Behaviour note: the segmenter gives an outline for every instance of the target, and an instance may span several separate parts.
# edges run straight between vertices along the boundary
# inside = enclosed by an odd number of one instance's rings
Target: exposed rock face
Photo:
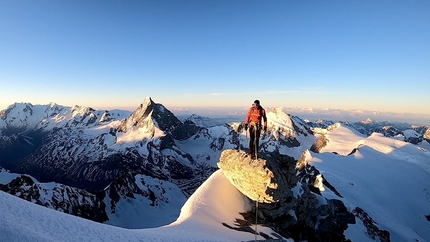
[[[280,201],[284,201],[287,194],[281,194],[282,190],[277,188],[284,180],[276,180],[273,172],[267,168],[266,160],[261,159],[255,160],[251,160],[249,156],[244,152],[238,152],[234,150],[226,150],[221,155],[220,161],[218,165],[232,184],[240,191],[252,200],[262,203],[272,203]],[[269,189],[271,191],[266,193]]]
[[[318,140],[311,146],[310,150],[316,153],[319,153],[321,149],[325,147],[326,146],[328,141],[325,136],[324,134],[320,134],[320,136]]]
[[[131,207],[137,216],[151,217],[151,213],[155,213],[159,214],[166,207],[175,207],[179,210],[186,197],[181,193],[182,189],[187,190],[187,184],[182,184],[180,188],[174,184],[164,180],[156,179],[143,175],[123,174],[104,189],[100,191],[91,191],[77,188],[53,182],[47,183],[38,182],[34,177],[12,173],[0,167],[0,190],[34,203],[43,206],[65,213],[70,214],[94,221],[127,228],[145,228],[151,223],[147,221],[133,221],[133,215],[124,215],[123,211]],[[166,217],[159,219],[159,226],[173,222],[174,217]]]
[[[388,231],[384,230],[380,230],[377,226],[378,224],[362,209],[358,207],[356,207],[352,212],[362,221],[367,230],[367,235],[373,239],[379,238],[377,239],[382,242],[387,242],[391,241],[390,238],[390,234]]]
[[[377,132],[382,134],[386,137],[393,137],[398,135],[402,133],[401,131],[394,127],[390,126],[385,126],[383,127],[374,129],[374,132]]]
[[[155,121],[160,129],[166,132],[171,132],[175,128],[181,124],[180,120],[175,117],[169,110],[165,109],[162,105],[154,103],[151,98],[146,98],[144,102],[133,112],[131,116],[121,122],[121,123],[118,127],[118,131],[122,132],[126,132],[134,127],[141,128],[146,128],[150,131],[154,131]]]
[[[254,201],[259,201],[258,220],[265,225],[269,226],[285,237],[292,238],[296,241],[348,241],[343,234],[349,224],[355,224],[355,217],[345,206],[342,201],[335,199],[327,199],[314,192],[315,186],[310,184],[315,184],[319,173],[305,168],[310,166],[302,162],[299,166],[298,161],[288,156],[277,153],[267,154],[256,160],[251,160],[244,151],[225,150],[222,154],[218,165],[232,184],[247,197]],[[315,175],[306,174],[309,170]],[[245,219],[253,217],[244,215]]]
[[[108,216],[105,210],[106,206],[103,200],[103,197],[100,198],[97,194],[93,194],[85,190],[71,187],[59,184],[52,183],[43,185],[34,181],[30,176],[22,175],[17,177],[7,184],[0,183],[0,190],[40,205],[77,216],[98,222],[104,222],[108,220]],[[2,170],[0,167],[0,173]]]
[[[423,139],[427,141],[429,144],[430,142],[430,128],[428,128],[423,136]]]

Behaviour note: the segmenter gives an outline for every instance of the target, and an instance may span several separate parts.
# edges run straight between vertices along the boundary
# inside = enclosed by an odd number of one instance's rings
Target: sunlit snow
[[[380,229],[388,230],[391,234],[391,241],[411,241],[411,237],[419,241],[430,241],[430,223],[425,216],[430,214],[430,153],[422,147],[394,139],[385,137],[380,134],[375,133],[366,138],[361,136],[351,129],[340,125],[330,131],[324,131],[329,141],[327,146],[323,149],[320,154],[308,153],[310,162],[318,168],[324,176],[337,190],[343,196],[343,200],[350,210],[357,206],[369,212],[373,219],[377,222]],[[359,223],[350,227],[345,233],[352,238],[356,235],[360,221],[357,219]],[[326,197],[340,199],[327,189],[322,194]],[[351,153],[352,149],[359,147],[356,152],[348,156],[341,156]]]
[[[229,182],[222,172],[218,170],[190,197],[183,207],[180,215],[176,222],[166,226],[149,229],[125,229],[104,224],[100,224],[43,207],[20,199],[0,191],[0,206],[2,210],[0,224],[1,241],[74,241],[78,242],[85,241],[158,241],[162,242],[211,241],[251,241],[255,238],[254,234],[236,231],[225,227],[221,223],[233,224],[235,218],[241,218],[239,212],[244,212],[248,210],[250,205],[247,199],[233,186]],[[260,226],[258,230],[269,234],[274,231],[265,227]],[[258,235],[257,239],[264,239]],[[143,215],[140,219],[146,219]]]

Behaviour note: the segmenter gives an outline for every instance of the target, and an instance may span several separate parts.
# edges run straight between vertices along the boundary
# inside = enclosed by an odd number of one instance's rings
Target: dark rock
[[[356,207],[352,212],[354,215],[362,221],[367,230],[367,235],[374,239],[374,240],[379,239],[379,241],[384,242],[389,242],[390,240],[390,234],[388,231],[384,230],[380,230],[377,226],[378,224],[371,218],[369,214],[368,214],[362,209],[358,207]]]
[[[386,137],[394,137],[400,134],[402,134],[402,132],[398,129],[394,127],[390,126],[383,126],[385,127],[376,128],[372,131],[375,132],[380,133],[384,135]]]
[[[310,149],[312,152],[319,153],[321,149],[325,147],[326,146],[328,141],[327,140],[325,136],[326,135],[320,134],[320,136],[318,140],[312,145]]]
[[[418,144],[423,141],[423,137],[422,136],[420,137],[411,137],[405,138],[405,142],[408,142],[414,144]]]
[[[260,154],[260,158],[253,160],[243,151],[225,150],[221,155],[218,165],[232,184],[248,198],[258,203],[254,208],[253,214],[258,213],[258,222],[272,228],[281,235],[287,238],[292,238],[296,241],[306,240],[311,241],[348,241],[344,234],[349,224],[355,224],[355,216],[347,210],[342,201],[334,199],[326,199],[310,190],[309,187],[315,187],[315,182],[319,173],[315,168],[311,169],[304,159],[300,163],[291,157],[277,153]],[[252,223],[252,216],[243,217]],[[258,212],[254,211],[258,204]],[[314,171],[309,173],[305,171]]]
[[[36,204],[50,208],[97,222],[104,222],[108,220],[108,217],[105,210],[106,206],[102,200],[97,195],[84,190],[70,187],[58,184],[49,192],[43,188],[30,177],[25,175],[21,175],[11,181],[7,184],[0,184],[0,190]]]

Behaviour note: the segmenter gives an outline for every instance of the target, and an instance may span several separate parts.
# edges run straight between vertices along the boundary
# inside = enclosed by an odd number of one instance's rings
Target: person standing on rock
[[[259,145],[259,141],[262,125],[262,120],[264,123],[263,128],[265,133],[267,130],[267,120],[266,113],[264,108],[260,106],[260,102],[259,100],[255,100],[248,112],[245,123],[245,130],[247,131],[249,127],[250,136],[249,149],[249,153],[251,157],[251,159],[255,159],[258,155]]]

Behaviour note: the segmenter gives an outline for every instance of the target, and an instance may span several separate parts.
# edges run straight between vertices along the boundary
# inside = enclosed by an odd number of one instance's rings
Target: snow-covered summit
[[[168,134],[172,135],[175,138],[181,140],[188,138],[195,133],[198,129],[194,123],[182,123],[174,114],[161,104],[153,102],[151,98],[147,97],[141,105],[127,118],[121,121],[117,128],[118,131],[124,133],[137,132],[149,134],[149,138],[156,137],[162,137]]]
[[[267,115],[268,123],[268,127],[273,129],[274,130],[282,130],[283,134],[284,132],[286,136],[293,136],[293,137],[297,135],[297,131],[296,131],[292,120],[290,116],[291,115],[286,114],[282,108],[276,108],[266,113],[268,114]]]
[[[94,126],[107,120],[109,115],[109,120],[120,120],[128,116],[130,112],[121,110],[107,111],[95,110],[89,107],[81,106],[76,105],[72,107],[68,107],[52,103],[45,105],[33,105],[30,103],[16,103],[9,106],[7,109],[0,112],[0,129],[19,129],[24,131],[40,129],[48,131],[55,127],[78,126],[82,127],[87,126]]]

